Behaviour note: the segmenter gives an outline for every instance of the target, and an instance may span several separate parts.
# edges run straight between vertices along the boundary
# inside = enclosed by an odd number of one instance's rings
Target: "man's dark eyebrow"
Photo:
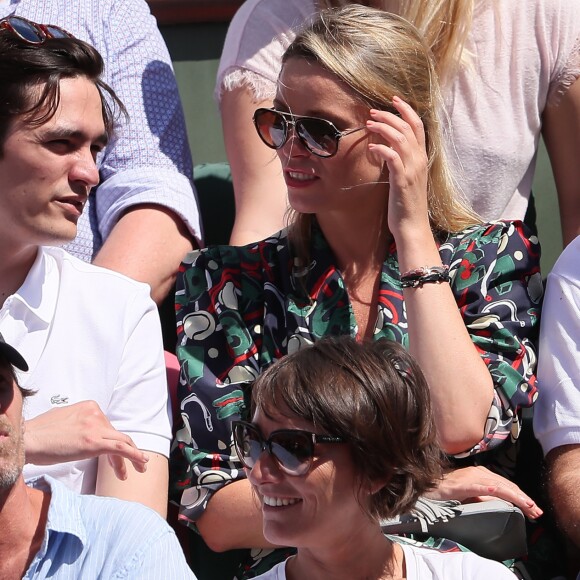
[[[55,139],[66,139],[70,138],[74,140],[88,140],[87,135],[83,132],[79,130],[69,129],[60,127],[56,127],[47,130],[44,134],[44,138]],[[93,141],[104,148],[107,144],[109,140],[108,133],[104,132]]]

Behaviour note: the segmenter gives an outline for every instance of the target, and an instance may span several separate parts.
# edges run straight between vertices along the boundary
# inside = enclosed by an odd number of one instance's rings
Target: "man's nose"
[[[83,151],[75,162],[70,175],[71,181],[80,181],[87,185],[89,189],[97,185],[100,180],[98,168],[95,160],[91,151],[87,150],[88,151]]]

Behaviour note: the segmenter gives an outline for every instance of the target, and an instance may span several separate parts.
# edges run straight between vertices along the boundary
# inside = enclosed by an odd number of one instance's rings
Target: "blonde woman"
[[[179,394],[184,422],[178,433],[173,472],[181,497],[181,518],[195,525],[210,547],[218,551],[241,547],[260,548],[271,546],[262,533],[261,518],[232,446],[231,422],[245,414],[252,382],[274,361],[328,335],[347,335],[359,340],[386,337],[406,346],[421,365],[429,383],[440,440],[445,452],[465,458],[491,449],[511,451],[510,438],[518,432],[519,408],[535,402],[534,347],[541,287],[538,241],[527,236],[520,222],[482,223],[458,200],[445,157],[439,120],[440,94],[431,56],[418,31],[398,16],[359,5],[325,13],[294,40],[285,54],[272,109],[258,108],[254,113],[255,130],[263,142],[279,156],[294,215],[292,227],[247,247],[217,246],[189,255],[184,264],[177,288],[178,348],[182,380]],[[521,505],[532,517],[537,514],[526,498]]]
[[[524,218],[532,184],[539,136],[543,135],[551,160],[556,182],[564,241],[568,243],[580,232],[580,102],[580,3],[576,0],[531,0],[524,2],[509,0],[368,0],[359,3],[398,13],[415,24],[433,50],[443,87],[448,124],[446,135],[448,153],[461,190],[484,220]],[[225,43],[217,79],[216,94],[220,105],[227,156],[231,166],[236,200],[236,219],[230,243],[243,244],[258,240],[283,227],[288,194],[279,162],[259,141],[250,126],[254,108],[271,106],[283,51],[289,45],[303,21],[313,17],[320,8],[354,3],[347,0],[247,0],[233,19]]]

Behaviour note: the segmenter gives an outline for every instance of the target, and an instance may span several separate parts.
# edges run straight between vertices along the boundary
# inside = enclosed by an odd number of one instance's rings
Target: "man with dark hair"
[[[101,79],[104,64],[97,50],[57,27],[40,25],[15,16],[0,20],[0,299],[0,332],[25,356],[30,368],[19,380],[24,387],[38,391],[26,407],[26,477],[50,474],[77,491],[139,501],[165,514],[167,502],[167,459],[171,434],[159,317],[147,286],[115,272],[84,263],[57,247],[73,239],[91,188],[99,182],[96,158],[112,136],[113,111],[123,108],[113,92]]]
[[[64,248],[79,258],[119,272],[150,285],[152,298],[159,303],[172,287],[180,263],[184,255],[201,241],[200,218],[192,182],[192,164],[181,103],[169,53],[145,0],[78,0],[66,4],[59,0],[0,0],[0,17],[19,16],[33,21],[58,25],[96,48],[106,63],[103,78],[124,101],[128,114],[97,160],[102,181],[92,189],[83,214],[79,220],[77,237]]]
[[[40,476],[25,483],[22,472],[25,459],[24,442],[23,399],[31,394],[18,387],[13,366],[22,371],[28,371],[28,366],[20,353],[6,342],[0,333],[0,530],[0,576],[7,580],[20,578],[51,579],[89,578],[164,579],[184,580],[193,578],[173,531],[156,513],[139,504],[110,498],[77,495],[52,478]]]

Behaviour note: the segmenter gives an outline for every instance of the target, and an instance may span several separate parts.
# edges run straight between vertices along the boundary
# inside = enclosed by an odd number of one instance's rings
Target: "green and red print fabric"
[[[335,265],[334,257],[320,230],[314,226],[310,247],[310,264],[300,264],[293,253],[285,230],[257,244],[243,247],[216,246],[190,254],[179,275],[176,302],[178,326],[178,356],[182,366],[179,393],[182,418],[172,452],[173,489],[181,494],[181,519],[192,525],[204,510],[210,495],[227,483],[245,477],[232,445],[231,421],[247,415],[251,385],[258,375],[277,359],[327,335],[357,335],[356,322],[341,273]],[[463,457],[491,450],[519,435],[519,409],[533,405],[537,394],[534,372],[536,359],[534,344],[537,332],[542,285],[539,267],[540,250],[537,239],[527,235],[521,222],[496,222],[470,228],[450,236],[439,245],[442,261],[450,267],[451,289],[474,344],[488,368],[496,387],[483,439]],[[374,338],[386,337],[407,346],[408,328],[395,244],[391,245],[382,269]]]

